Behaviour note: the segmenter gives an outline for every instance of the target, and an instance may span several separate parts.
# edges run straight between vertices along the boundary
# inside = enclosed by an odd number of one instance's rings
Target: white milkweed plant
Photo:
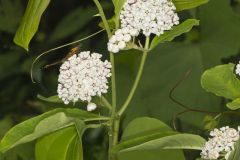
[[[171,41],[176,37],[188,32],[195,26],[199,26],[199,20],[195,19],[190,19],[182,20],[179,14],[179,12],[197,7],[208,2],[208,0],[112,0],[111,4],[114,8],[114,12],[108,20],[106,16],[100,0],[92,0],[98,11],[95,16],[102,20],[99,24],[101,30],[75,42],[76,43],[95,36],[104,31],[109,39],[105,43],[105,49],[110,53],[104,53],[105,57],[94,48],[89,51],[80,50],[65,59],[60,66],[56,90],[57,94],[50,97],[38,96],[41,100],[50,103],[65,105],[65,107],[54,109],[20,123],[9,130],[2,139],[0,145],[0,151],[4,153],[22,144],[35,141],[35,160],[84,160],[82,137],[86,130],[101,128],[108,132],[104,132],[108,138],[108,143],[105,148],[107,154],[106,159],[111,160],[124,160],[143,159],[147,160],[151,158],[138,153],[150,153],[152,159],[173,160],[185,160],[184,150],[197,150],[201,159],[233,159],[238,157],[239,130],[228,127],[223,127],[210,132],[211,138],[207,141],[198,135],[187,133],[181,133],[173,129],[158,119],[149,117],[140,117],[133,120],[123,129],[121,126],[125,112],[133,98],[140,82],[147,57],[151,55],[151,51],[160,44],[167,41]],[[202,86],[206,91],[215,93],[217,95],[233,100],[226,105],[230,108],[236,109],[239,102],[238,97],[233,94],[224,92],[216,87],[223,85],[240,86],[239,81],[234,73],[234,64],[230,64],[207,70],[202,77]],[[138,51],[141,55],[141,59],[135,79],[126,98],[122,104],[116,103],[119,98],[117,90],[121,87],[116,85],[117,76],[116,71],[115,56],[118,54],[127,54],[134,50]],[[15,43],[28,51],[28,47],[31,40],[37,31],[42,15],[47,8],[50,2],[49,0],[29,0],[24,16],[14,38]],[[229,73],[232,82],[226,83],[219,79],[214,80],[212,72],[218,75],[225,71]],[[218,119],[223,113],[216,113],[214,120]],[[84,108],[78,107],[78,103],[84,104]],[[235,73],[239,74],[239,65]],[[51,1],[53,6],[55,1]]]

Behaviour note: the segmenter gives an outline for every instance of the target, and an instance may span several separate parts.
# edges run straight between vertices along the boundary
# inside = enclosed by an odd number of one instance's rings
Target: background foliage
[[[181,79],[185,73],[191,70],[191,72],[187,78],[183,80],[174,93],[174,97],[191,108],[208,110],[217,112],[226,110],[224,99],[215,96],[206,92],[201,88],[200,77],[204,70],[219,64],[232,62],[235,63],[239,60],[240,36],[240,0],[210,0],[209,3],[198,8],[187,11],[182,11],[180,14],[182,22],[188,18],[195,18],[200,20],[200,26],[195,28],[190,32],[178,38],[173,42],[166,42],[152,50],[147,61],[146,67],[136,95],[130,105],[121,127],[125,128],[127,123],[136,117],[145,116],[153,117],[159,119],[173,127],[172,120],[175,114],[183,110],[180,106],[172,101],[169,97],[169,93],[179,79]],[[27,2],[18,0],[0,0],[0,114],[0,138],[10,128],[15,124],[58,106],[49,105],[37,99],[37,94],[48,96],[56,94],[58,66],[43,70],[41,68],[44,64],[48,64],[64,57],[70,48],[61,49],[42,58],[38,63],[34,71],[34,76],[38,83],[32,84],[29,73],[32,61],[37,55],[46,50],[71,41],[76,40],[100,29],[97,26],[99,21],[99,17],[92,17],[98,12],[91,1],[79,1],[75,0],[63,1],[56,1],[50,4],[43,16],[39,29],[29,48],[30,54],[13,44],[13,38],[23,14]],[[134,79],[140,58],[140,54],[135,51],[127,51],[120,54],[116,55],[117,67],[118,104],[122,104]],[[212,118],[201,113],[190,112],[176,118],[176,126],[179,131],[205,135],[204,129],[213,127],[206,126]],[[89,159],[105,159],[106,137],[102,136],[105,131],[101,129],[90,131],[90,135],[84,136],[85,154]],[[33,143],[16,148],[5,155],[1,155],[0,159],[15,160],[19,159],[24,160],[33,159]],[[101,34],[89,40],[83,41],[82,50],[93,49],[108,56],[106,50],[106,44],[107,38],[105,34]],[[237,125],[237,118],[226,116],[221,122],[213,124],[221,126],[227,124]],[[104,7],[108,12],[109,18],[113,11],[113,7],[109,0],[103,1]],[[187,159],[194,159],[196,156],[192,154]]]

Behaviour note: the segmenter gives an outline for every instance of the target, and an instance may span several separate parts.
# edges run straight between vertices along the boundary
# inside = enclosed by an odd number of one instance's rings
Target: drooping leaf
[[[240,98],[238,98],[236,99],[231,102],[227,103],[227,107],[232,110],[236,110],[240,108]]]
[[[29,142],[41,137],[45,135],[58,130],[75,124],[75,119],[86,120],[97,120],[104,117],[102,117],[98,115],[77,109],[63,109],[59,108],[45,113],[36,117],[32,118],[21,123],[17,125],[8,131],[1,141],[0,146],[0,151],[4,152],[20,144]]]
[[[210,92],[216,94],[217,96],[221,96],[232,100],[237,98],[240,97],[240,82],[237,78],[235,74],[233,72],[234,68],[234,64],[226,64],[224,65],[220,65],[210,69],[206,70],[203,74],[201,80],[202,87],[208,92]]]
[[[79,138],[76,130],[75,127],[70,127],[63,129],[53,133],[45,136],[37,141],[35,149],[36,159],[37,160],[82,160],[83,155],[82,150],[82,144],[80,144],[81,140],[78,140],[82,138],[80,136]]]
[[[150,49],[154,49],[158,44],[168,41],[171,41],[176,37],[182,34],[190,31],[194,26],[198,26],[199,24],[199,20],[193,19],[189,19],[185,21],[184,22],[177,26],[174,26],[170,31],[166,31],[163,35],[157,36],[152,40],[151,44]]]
[[[16,33],[14,38],[14,42],[18,45],[24,48],[24,49],[28,51],[28,47],[30,42],[37,30],[43,13],[49,4],[50,2],[50,0],[29,0],[24,16],[18,29]]]
[[[173,0],[173,2],[177,9],[177,11],[180,11],[194,8],[204,4],[208,2],[210,0]]]

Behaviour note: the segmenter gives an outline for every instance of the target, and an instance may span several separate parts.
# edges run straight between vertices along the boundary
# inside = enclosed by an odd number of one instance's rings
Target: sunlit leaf
[[[66,127],[73,125],[74,125],[76,119],[85,120],[97,120],[104,117],[102,117],[98,115],[77,109],[63,109],[59,108],[61,109],[57,109],[50,111],[38,116],[25,121],[17,125],[8,131],[1,141],[0,146],[0,151],[4,152],[20,144],[29,142],[41,137],[45,135]]]
[[[216,94],[217,96],[221,96],[233,100],[239,97],[240,97],[240,82],[239,80],[233,72],[234,68],[234,64],[227,64],[223,65],[220,65],[210,69],[206,70],[203,74],[201,80],[202,87],[208,92],[210,92]]]
[[[28,3],[23,19],[22,18],[21,23],[16,33],[14,38],[14,42],[18,45],[22,47],[26,50],[28,50],[28,47],[30,42],[37,30],[43,13],[49,4],[50,2],[50,0],[29,0]]]
[[[75,128],[73,127],[69,127],[64,129],[63,129],[43,137],[37,141],[35,151],[36,156],[36,160],[82,160],[83,158],[82,145],[79,140],[81,137],[79,138]]]
[[[240,108],[240,98],[238,98],[236,99],[231,102],[227,103],[227,107],[232,110],[236,110]]]

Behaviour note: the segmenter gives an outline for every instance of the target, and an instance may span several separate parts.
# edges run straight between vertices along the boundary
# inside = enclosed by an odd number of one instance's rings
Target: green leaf
[[[58,95],[51,96],[49,97],[45,97],[41,95],[37,95],[37,98],[41,100],[46,102],[57,103],[63,103],[63,102],[58,96]]]
[[[123,149],[118,153],[125,152],[134,151],[139,150],[137,151],[148,150],[153,150],[158,149],[156,150],[169,149],[186,149],[197,150],[201,150],[205,142],[205,140],[201,137],[197,135],[187,134],[177,134],[175,135],[171,135],[163,137],[158,138],[132,147],[124,149]]]
[[[184,158],[183,153],[179,150],[169,150],[154,152],[156,151],[136,152],[130,152],[122,154],[117,154],[120,151],[129,148],[145,143],[149,141],[167,136],[173,135],[177,134],[177,132],[173,132],[172,129],[162,122],[157,119],[146,117],[135,118],[132,122],[131,121],[128,125],[124,130],[123,135],[121,141],[121,143],[114,147],[112,151],[112,152],[118,155],[119,160],[135,159],[142,160],[142,159],[155,160],[155,157],[165,157],[163,158],[166,160],[170,160],[178,158],[178,160],[183,160]],[[156,155],[153,157],[152,155]]]
[[[152,40],[150,49],[152,50],[154,48],[159,44],[164,42],[167,41],[171,41],[176,37],[182,34],[190,31],[194,26],[198,26],[199,24],[199,20],[193,19],[189,19],[185,21],[179,25],[173,27],[170,31],[166,31],[163,35],[157,36]]]
[[[114,5],[115,10],[114,8],[114,10],[115,14],[113,18],[112,18],[115,22],[115,24],[118,24],[119,23],[120,13],[122,9],[124,4],[126,1],[127,0],[112,0],[112,1]]]
[[[33,142],[29,143],[20,145],[9,151],[3,154],[4,153],[0,153],[0,160],[30,160],[34,159],[34,149],[35,143]]]
[[[236,99],[231,102],[227,103],[227,107],[232,110],[236,110],[240,108],[240,98],[238,98]]]
[[[177,11],[180,11],[194,8],[204,4],[208,2],[210,0],[172,0],[175,5],[177,9]]]
[[[35,149],[36,160],[82,160],[83,158],[82,145],[79,140],[81,137],[79,138],[77,134],[76,129],[73,127],[69,127],[64,129],[63,129],[43,137],[37,141]]]
[[[115,16],[111,17],[113,18],[107,20],[108,24],[110,29],[114,29],[115,27]],[[99,27],[105,29],[105,27],[102,21],[98,24]]]
[[[41,95],[38,95],[37,98],[43,101],[53,103],[61,103],[62,105],[63,101],[58,97],[58,95],[51,96],[49,97],[45,97]],[[106,107],[105,106],[104,102],[102,98],[103,97],[101,97],[95,96],[97,97],[93,97],[92,101],[90,101],[100,106]],[[86,103],[88,102],[84,102],[79,100],[78,102],[85,103]]]
[[[226,64],[224,65],[220,65],[210,69],[206,70],[203,74],[201,80],[201,84],[204,89],[208,92],[210,92],[216,94],[217,96],[221,96],[232,100],[237,98],[240,97],[240,82],[239,80],[233,72],[234,68],[234,64]]]
[[[235,144],[234,149],[229,156],[228,160],[240,160],[240,140],[238,140]]]
[[[32,118],[21,123],[10,129],[1,141],[0,146],[0,151],[4,152],[20,144],[29,142],[41,137],[50,133],[69,126],[74,125],[76,119],[85,120],[96,120],[104,118],[105,119],[107,117],[103,117],[78,109],[63,109],[59,108],[45,113],[36,117]]]
[[[121,11],[124,4],[126,0],[112,0],[115,8],[115,16],[118,17],[119,17]]]
[[[206,116],[205,117],[203,121],[204,127],[204,129],[209,131],[214,129],[214,127],[215,129],[219,122],[217,121],[219,120],[217,120],[213,117],[208,115]]]
[[[41,17],[43,13],[49,4],[50,0],[29,0],[24,16],[18,29],[16,33],[14,38],[14,42],[18,45],[22,47],[26,50],[28,51],[28,47],[30,42],[37,30],[40,22]]]
[[[130,122],[126,128],[123,133],[123,135],[121,139],[122,141],[134,138],[134,137],[138,137],[151,134],[162,132],[168,132],[173,130],[168,126],[162,122],[156,119],[147,117],[140,117],[142,118],[137,118]]]

